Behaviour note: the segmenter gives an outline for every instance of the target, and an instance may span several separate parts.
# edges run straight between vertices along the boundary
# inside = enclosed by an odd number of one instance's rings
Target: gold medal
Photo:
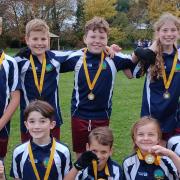
[[[92,101],[93,100],[95,99],[95,96],[91,91],[88,95],[88,99]]]
[[[169,99],[170,98],[170,94],[167,90],[163,95],[164,99]]]
[[[155,156],[151,154],[147,154],[144,159],[147,164],[153,164],[155,161]]]

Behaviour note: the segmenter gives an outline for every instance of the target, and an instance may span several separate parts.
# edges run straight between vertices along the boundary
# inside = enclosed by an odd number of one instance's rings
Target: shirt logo
[[[138,172],[138,175],[141,176],[147,177],[148,175],[148,173],[146,172]]]
[[[46,72],[49,72],[53,70],[53,66],[51,64],[47,64],[46,67]]]
[[[177,63],[176,65],[175,72],[180,72],[180,63]]]
[[[102,70],[104,70],[108,67],[107,66],[106,62],[103,62],[102,66]]]
[[[154,178],[158,180],[160,180],[164,179],[164,175],[165,176],[163,171],[160,169],[156,169],[154,172]]]

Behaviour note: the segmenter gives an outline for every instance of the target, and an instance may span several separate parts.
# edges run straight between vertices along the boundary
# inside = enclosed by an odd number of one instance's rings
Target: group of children
[[[103,50],[107,47],[109,26],[107,22],[102,18],[96,17],[86,23],[85,29],[84,42],[87,47],[77,51],[49,51],[49,28],[45,22],[39,19],[35,19],[29,22],[26,27],[26,42],[28,46],[17,54],[14,59],[6,55],[1,50],[0,67],[1,88],[0,95],[0,106],[2,106],[0,112],[0,158],[3,160],[7,152],[8,137],[9,137],[10,118],[18,106],[20,100],[21,136],[22,144],[16,147],[13,153],[13,157],[11,171],[10,175],[15,179],[86,179],[139,179],[178,179],[178,175],[177,168],[180,174],[180,161],[176,151],[180,145],[179,136],[173,137],[168,141],[167,147],[172,149],[172,151],[158,145],[161,141],[161,130],[165,141],[174,134],[179,134],[179,129],[178,102],[180,93],[180,89],[178,85],[180,81],[180,52],[176,47],[176,43],[179,37],[180,27],[179,19],[167,13],[155,24],[156,40],[149,50],[137,49],[132,56],[118,53],[112,58]],[[113,139],[112,132],[108,127],[112,108],[112,97],[116,71],[130,69],[129,73],[139,77],[145,72],[147,73],[143,94],[142,113],[142,118],[133,126],[132,133],[132,137],[134,144],[135,153],[123,161],[123,171],[118,164],[111,159]],[[62,120],[59,104],[58,85],[60,73],[68,72],[74,70],[74,85],[71,104],[72,131],[73,149],[76,153],[78,159],[72,168],[71,156],[68,148],[58,141],[60,137],[60,127]],[[155,117],[159,122],[152,118],[150,116]],[[162,154],[169,157],[161,157]],[[2,178],[5,178],[1,170]],[[0,171],[2,166],[0,163]]]

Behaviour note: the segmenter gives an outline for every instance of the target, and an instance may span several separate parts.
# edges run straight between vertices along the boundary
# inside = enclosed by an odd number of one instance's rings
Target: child
[[[88,136],[92,129],[103,126],[108,126],[110,119],[112,107],[112,101],[113,89],[116,75],[117,71],[135,67],[132,61],[136,62],[136,57],[133,58],[129,55],[124,55],[121,53],[115,55],[112,59],[104,53],[104,49],[107,45],[108,39],[109,24],[103,18],[95,17],[86,23],[85,28],[84,43],[88,46],[84,50],[80,50],[71,54],[66,62],[62,64],[62,72],[65,71],[74,70],[75,72],[74,87],[72,95],[71,106],[72,131],[73,149],[76,153],[77,157],[86,150],[86,144],[88,141]]]
[[[121,167],[114,161],[109,157],[112,155],[113,137],[112,131],[107,127],[99,127],[94,129],[93,129],[89,135],[89,141],[86,146],[87,152],[83,153],[80,157],[74,164],[74,166],[65,178],[64,180],[76,179],[83,180],[96,179],[94,180],[101,179],[105,179],[118,180],[122,179],[122,174]]]
[[[19,104],[20,98],[20,91],[19,93],[20,86],[18,74],[18,69],[17,64],[14,59],[9,56],[5,54],[3,50],[0,50],[0,159],[2,159],[3,160],[6,155],[7,151],[8,142],[10,131],[10,120],[13,114],[17,108]],[[2,18],[0,18],[0,35],[2,32]]]
[[[176,111],[178,108],[178,102],[180,95],[180,84],[179,86],[180,78],[180,68],[179,70],[180,62],[180,49],[176,48],[177,41],[179,37],[180,33],[180,19],[168,13],[164,13],[160,18],[155,24],[154,26],[156,42],[152,46],[153,50],[157,53],[155,61],[155,64],[150,66],[147,71],[147,74],[144,86],[142,101],[141,116],[150,115],[156,118],[159,122],[161,127],[163,140],[167,141],[172,135],[177,134],[177,124]],[[138,70],[139,66],[134,70],[134,74],[136,77]]]
[[[175,136],[174,136],[170,138],[167,142],[167,148],[172,150],[173,151],[180,157],[180,134]]]
[[[26,28],[26,42],[29,47],[21,51],[17,54],[15,58],[18,64],[20,75],[22,87],[21,99],[20,108],[21,130],[21,138],[22,142],[29,140],[30,136],[24,124],[24,110],[30,101],[37,99],[41,99],[47,102],[52,105],[55,110],[55,115],[56,127],[52,131],[52,135],[58,139],[60,138],[60,126],[62,123],[61,110],[60,112],[58,89],[59,75],[61,64],[67,57],[67,55],[71,53],[71,51],[65,52],[53,52],[48,50],[49,46],[49,28],[43,20],[39,19],[34,19],[27,23]]]
[[[56,123],[53,119],[54,117],[54,110],[52,106],[46,102],[39,100],[35,100],[28,105],[25,110],[24,117],[25,115],[25,125],[29,132],[32,137],[33,138],[29,141],[16,147],[13,153],[13,157],[11,169],[10,176],[16,179],[31,180],[38,180],[43,179],[47,180],[49,179],[58,180],[62,180],[67,173],[68,173],[72,166],[70,153],[67,147],[50,136],[50,130],[54,128]]]
[[[132,139],[134,144],[134,151],[136,152],[124,160],[123,164],[123,168],[125,177],[126,180],[136,180],[134,179],[142,180],[146,179],[147,180],[155,179],[174,180],[178,180],[177,170],[174,165],[171,159],[165,156],[160,156],[150,152],[155,152],[156,149],[152,150],[153,147],[157,145],[160,141],[161,137],[161,131],[158,122],[153,118],[148,116],[144,116],[138,121],[133,125],[131,132]]]

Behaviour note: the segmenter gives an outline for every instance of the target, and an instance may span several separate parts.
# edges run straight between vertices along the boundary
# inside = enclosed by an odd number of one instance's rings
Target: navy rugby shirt
[[[131,68],[129,69],[133,69],[135,65],[132,63],[130,55],[125,55],[121,53],[116,54],[114,58],[110,59],[107,55],[104,60],[102,70],[98,79],[92,92],[95,96],[95,99],[91,101],[87,99],[90,92],[86,79],[84,70],[83,65],[83,50],[78,51],[71,54],[66,62],[62,64],[61,72],[65,72],[75,70],[74,79],[74,87],[72,95],[71,106],[71,114],[82,119],[88,120],[99,119],[99,120],[103,119],[110,119],[111,112],[112,108],[112,100],[113,90],[115,79],[116,73],[121,70]],[[91,81],[92,82],[98,69],[101,59],[101,54],[96,55],[89,52],[85,55],[87,56],[86,61],[89,74]]]

